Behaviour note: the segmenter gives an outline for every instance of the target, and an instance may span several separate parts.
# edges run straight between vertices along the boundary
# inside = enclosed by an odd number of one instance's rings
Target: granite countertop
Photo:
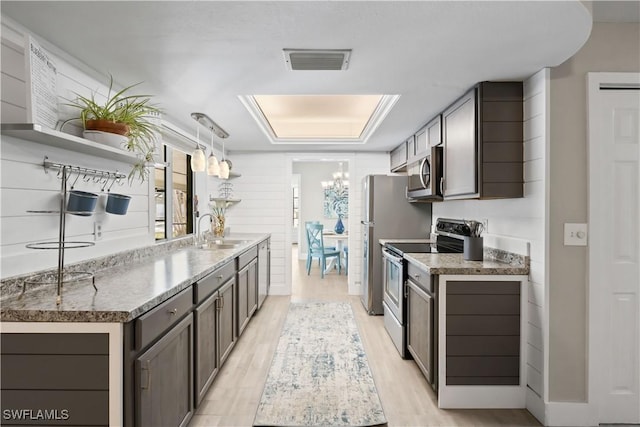
[[[96,292],[89,281],[65,284],[62,293],[62,305],[56,306],[56,285],[41,286],[19,294],[4,296],[1,301],[0,320],[6,321],[59,322],[127,322],[135,318],[196,282],[249,248],[268,238],[270,234],[235,234],[227,239],[242,239],[248,242],[231,249],[199,249],[191,245],[144,259],[137,263],[121,266],[114,266],[95,272]]]
[[[424,269],[427,273],[443,275],[451,274],[466,275],[527,275],[529,272],[529,266],[528,257],[513,255],[502,260],[485,257],[484,261],[465,261],[462,254],[420,253],[405,253],[404,258]]]

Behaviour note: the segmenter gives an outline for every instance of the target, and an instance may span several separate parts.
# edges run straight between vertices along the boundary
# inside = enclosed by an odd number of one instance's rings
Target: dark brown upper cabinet
[[[390,172],[399,172],[406,171],[407,161],[407,141],[403,141],[403,142],[390,152]]]
[[[441,120],[441,116],[439,115],[430,121],[421,129],[415,134],[415,151],[414,160],[420,160],[431,153],[431,147],[442,143]]]
[[[444,166],[442,187],[444,199],[497,198],[523,198],[523,82],[481,82],[455,102],[442,113],[442,136],[444,144]]]

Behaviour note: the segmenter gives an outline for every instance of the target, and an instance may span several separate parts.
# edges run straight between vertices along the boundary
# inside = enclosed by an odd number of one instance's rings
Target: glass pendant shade
[[[220,167],[217,158],[211,153],[207,160],[207,175],[212,176],[218,176],[220,173]]]
[[[228,179],[229,177],[229,167],[228,163],[224,160],[220,162],[219,167],[219,178],[224,179]]]
[[[205,152],[199,147],[193,152],[190,163],[192,171],[197,172],[201,172],[205,170],[206,163],[206,159]]]

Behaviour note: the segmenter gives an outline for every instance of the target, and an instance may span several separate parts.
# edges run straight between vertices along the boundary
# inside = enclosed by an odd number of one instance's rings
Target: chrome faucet
[[[214,215],[206,213],[208,214],[203,214],[198,220],[196,232],[196,244],[202,243],[201,242],[201,220],[206,217],[210,217],[210,224],[214,220],[213,216]]]

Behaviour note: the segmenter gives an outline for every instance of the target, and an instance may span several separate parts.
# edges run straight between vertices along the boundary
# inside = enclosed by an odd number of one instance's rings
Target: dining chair
[[[308,247],[306,268],[309,276],[313,257],[314,258],[318,258],[320,262],[321,274],[321,278],[324,278],[324,274],[326,267],[326,260],[329,258],[336,257],[339,275],[341,272],[341,253],[334,248],[333,249],[325,248],[323,238],[323,225],[311,223],[306,226]]]
[[[345,263],[344,267],[345,271],[345,274],[348,274],[348,246],[344,246],[342,250],[344,253],[344,259]]]
[[[316,221],[318,220],[314,221],[306,221],[305,224],[305,230],[306,230],[308,225],[311,224],[320,224],[320,221]],[[337,248],[334,246],[328,246],[324,248],[327,249],[334,250]]]

